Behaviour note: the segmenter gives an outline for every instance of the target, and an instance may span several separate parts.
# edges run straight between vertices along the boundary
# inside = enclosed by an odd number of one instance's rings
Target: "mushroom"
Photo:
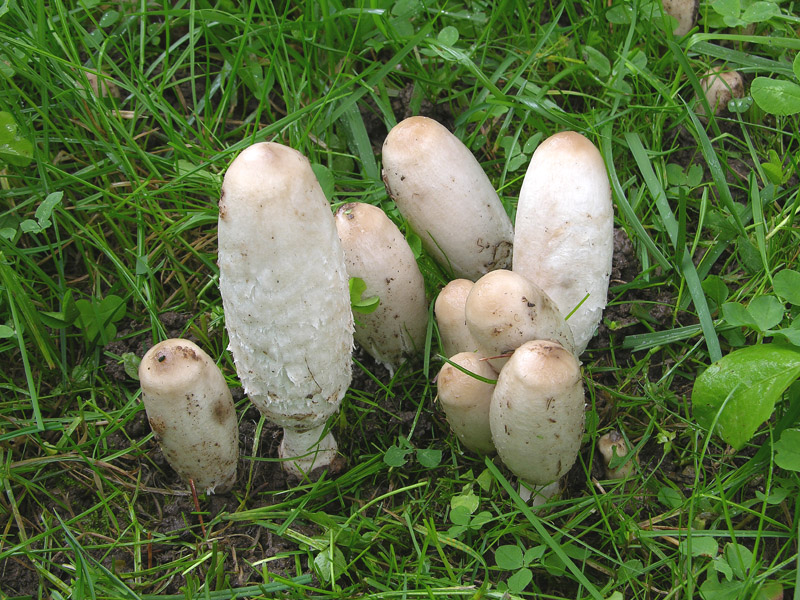
[[[150,425],[167,461],[183,480],[208,493],[225,493],[235,484],[238,455],[238,432],[236,412],[230,391],[221,372],[213,360],[193,342],[183,339],[167,339],[150,348],[143,358],[138,369],[143,401]]]
[[[335,214],[336,227],[343,246],[348,276],[361,278],[366,285],[365,295],[379,297],[379,305],[372,313],[356,315],[355,330],[355,341],[374,358],[392,373],[401,365],[405,357],[411,356],[424,348],[428,319],[428,314],[424,280],[412,251],[399,229],[379,207],[363,203],[347,203],[340,207]]]
[[[673,35],[681,37],[687,34],[694,26],[697,20],[699,5],[699,0],[662,0],[662,4],[665,12],[677,20],[677,25],[673,31]]]
[[[498,455],[506,466],[527,485],[540,492],[551,493],[557,488],[556,482],[568,472],[577,457],[584,429],[584,390],[579,362],[572,353],[556,342],[533,340],[525,343],[515,350],[510,359],[500,372],[490,405],[490,429]]]
[[[741,74],[736,71],[724,71],[721,65],[707,70],[700,78],[700,84],[711,111],[715,115],[722,111],[727,111],[728,103],[734,98],[742,98],[745,94],[744,80]],[[707,112],[702,102],[697,106],[697,113],[701,116],[705,116]]]
[[[487,362],[479,354],[472,352],[461,352],[450,358],[450,362],[443,365],[437,377],[438,397],[450,426],[465,447],[479,454],[492,454],[495,450],[489,425],[489,409],[495,385],[484,380],[496,380],[497,374]],[[459,366],[468,372],[462,371],[451,363]]]
[[[627,456],[630,450],[623,436],[616,429],[600,437],[597,443],[597,448],[603,459],[607,479],[625,479],[631,475],[633,468],[633,458],[613,468],[611,467],[612,461],[616,458],[623,458]]]
[[[602,156],[592,142],[580,134],[568,131],[555,134],[541,143],[532,156],[521,188],[515,223],[515,241],[513,255],[513,271],[525,276],[544,290],[565,317],[574,337],[574,352],[578,356],[583,353],[599,322],[606,304],[613,252],[613,223],[614,217],[610,186]]]
[[[327,419],[337,410],[351,380],[351,356],[353,344],[353,325],[344,255],[329,204],[307,160],[300,152],[277,143],[263,142],[252,145],[241,152],[225,172],[219,204],[219,283],[230,347],[245,393],[267,419],[285,428],[279,454],[288,473],[302,477],[317,468],[329,466],[336,456],[337,445],[331,433],[324,434]]]
[[[494,269],[509,267],[513,238],[512,224],[497,194],[481,166],[466,146],[443,126],[431,118],[416,116],[404,120],[391,129],[383,145],[383,179],[388,193],[412,228],[420,237],[425,248],[440,265],[457,276],[473,280]]]
[[[444,356],[452,356],[458,353],[475,351],[478,346],[466,323],[465,308],[466,300],[475,282],[465,279],[456,279],[449,282],[439,293],[434,304],[434,313],[442,343],[442,349]]]
[[[558,342],[571,351],[574,345],[571,331],[558,309],[545,292],[530,280],[518,273],[506,270],[496,270],[485,275],[476,282],[469,293],[465,306],[465,316],[469,330],[478,344],[479,353],[487,357],[493,368],[499,372],[508,359],[508,355],[525,342],[532,340],[549,340]]]

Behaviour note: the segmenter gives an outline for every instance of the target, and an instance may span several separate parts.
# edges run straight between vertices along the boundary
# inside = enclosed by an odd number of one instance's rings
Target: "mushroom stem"
[[[330,465],[335,459],[338,446],[331,432],[325,433],[325,422],[320,425],[309,430],[302,430],[289,427],[284,427],[284,435],[279,450],[279,457],[284,460],[283,467],[288,472],[302,478],[310,474],[316,465]]]
[[[522,500],[534,507],[541,506],[545,504],[552,498],[557,495],[560,490],[561,479],[545,485],[536,485],[528,484],[523,481],[520,481],[519,493]]]

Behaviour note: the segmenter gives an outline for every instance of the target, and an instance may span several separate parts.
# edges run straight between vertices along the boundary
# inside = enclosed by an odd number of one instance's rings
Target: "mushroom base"
[[[560,480],[558,480],[546,485],[533,485],[520,481],[520,486],[519,493],[522,500],[534,507],[542,506],[559,493],[560,489]]]
[[[332,434],[328,433],[323,437],[325,427],[325,423],[309,430],[299,430],[286,427],[284,431],[284,436],[279,449],[279,457],[284,461],[282,464],[285,471],[289,474],[302,479],[308,476],[313,470],[327,467],[332,464],[337,455],[338,446]]]

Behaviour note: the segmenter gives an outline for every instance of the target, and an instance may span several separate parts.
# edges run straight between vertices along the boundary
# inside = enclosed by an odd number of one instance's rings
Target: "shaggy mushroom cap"
[[[144,356],[138,368],[143,401],[150,425],[167,461],[185,482],[193,480],[196,487],[211,493],[227,492],[235,484],[238,455],[238,426],[233,399],[222,374],[212,359],[193,342],[183,339],[168,339],[152,347]]]
[[[536,340],[527,342],[515,350],[508,362],[500,372],[490,406],[490,426],[497,453],[505,465],[525,483],[535,486],[544,486],[552,483],[567,473],[577,457],[584,429],[584,391],[580,365],[574,355],[555,342]]]
[[[439,293],[434,304],[434,313],[442,343],[443,354],[448,357],[463,352],[472,352],[478,348],[478,344],[470,332],[466,320],[465,307],[467,298],[475,282],[465,279],[456,279],[449,282]]]
[[[469,372],[465,373],[449,363],[444,364],[437,377],[438,398],[446,415],[447,421],[464,446],[479,454],[492,454],[495,450],[489,425],[489,408],[495,386],[471,375],[476,375],[484,379],[493,380],[497,379],[497,374],[481,356],[473,352],[463,352],[452,356],[449,360]]]
[[[474,284],[468,296],[465,306],[465,314],[469,330],[478,344],[478,350],[481,355],[486,356],[494,369],[499,372],[508,359],[508,355],[525,342],[533,340],[551,340],[571,349],[574,345],[571,331],[558,309],[546,293],[530,280],[516,272],[505,270],[496,270],[485,275]]]
[[[521,188],[515,223],[516,230],[513,257],[513,270],[538,285],[552,300],[565,317],[574,337],[574,352],[580,357],[593,336],[605,308],[612,264],[614,214],[609,180],[603,159],[595,145],[581,134],[568,131],[555,134],[541,143],[532,156]]]
[[[393,374],[405,359],[420,352],[424,346],[428,320],[428,313],[424,280],[412,251],[399,229],[379,207],[363,203],[347,203],[338,209],[335,215],[337,230],[343,246],[348,276],[361,278],[366,285],[365,297],[377,296],[380,301],[376,310],[367,314],[357,313],[355,321],[355,341]]]
[[[282,459],[302,455],[308,458],[283,463],[288,472],[299,475],[335,456],[335,442],[330,434],[321,440],[326,419],[337,410],[350,382],[353,324],[344,254],[331,209],[307,159],[296,150],[276,143],[262,142],[244,149],[226,170],[219,205],[218,241],[219,247],[220,288],[231,351],[246,394],[266,418],[284,427],[284,439],[280,452]],[[303,441],[289,438],[303,434]]]
[[[467,147],[441,124],[427,117],[415,116],[404,120],[391,129],[383,145],[383,177],[386,188],[401,213],[421,239],[426,250],[439,264],[459,277],[475,280],[492,269],[509,267],[513,240],[513,226],[497,194],[481,166]]]

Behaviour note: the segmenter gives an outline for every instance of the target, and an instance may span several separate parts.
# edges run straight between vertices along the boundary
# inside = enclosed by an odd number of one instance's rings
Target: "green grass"
[[[0,1],[0,112],[8,112],[33,150],[30,164],[0,164],[0,595],[63,598],[221,598],[241,597],[500,598],[530,571],[532,579],[518,595],[528,598],[767,598],[778,589],[798,597],[798,472],[779,468],[773,458],[774,432],[796,426],[800,389],[792,387],[753,442],[736,454],[691,419],[691,384],[712,360],[760,337],[725,324],[709,282],[724,282],[731,300],[745,303],[772,289],[772,274],[797,265],[799,119],[766,115],[756,105],[703,122],[693,112],[700,74],[713,64],[726,64],[746,75],[789,77],[797,49],[798,4],[781,1],[780,14],[746,31],[723,29],[709,2],[702,2],[699,30],[682,40],[667,33],[658,3],[642,2],[631,12],[608,10],[607,2],[370,2],[355,8],[335,0],[302,4],[214,0],[115,3]],[[204,529],[185,491],[159,458],[139,400],[137,382],[121,369],[166,335],[191,335],[220,364],[232,387],[238,385],[227,343],[217,283],[216,248],[217,203],[223,171],[240,150],[255,141],[274,140],[293,146],[312,159],[334,206],[353,200],[379,204],[402,226],[380,179],[380,145],[387,130],[405,115],[424,113],[444,121],[476,153],[512,216],[528,159],[538,140],[563,129],[577,129],[598,144],[610,173],[618,227],[631,240],[630,267],[611,287],[604,333],[583,357],[589,408],[586,438],[564,495],[536,513],[518,498],[515,478],[498,462],[462,451],[435,403],[438,343],[418,365],[405,367],[392,379],[364,358],[333,426],[349,469],[313,483],[287,487],[275,459],[275,431],[238,400],[239,417],[248,432],[239,483],[227,499],[200,498]],[[626,482],[604,481],[593,446],[597,437],[614,427],[623,432],[640,456],[634,475]],[[445,281],[441,271],[424,256],[420,262],[432,298]],[[774,149],[786,180],[772,183],[764,167]],[[405,465],[387,465],[386,452],[404,452]],[[88,81],[94,76],[109,93],[96,94]],[[503,561],[513,545],[526,559]]]

